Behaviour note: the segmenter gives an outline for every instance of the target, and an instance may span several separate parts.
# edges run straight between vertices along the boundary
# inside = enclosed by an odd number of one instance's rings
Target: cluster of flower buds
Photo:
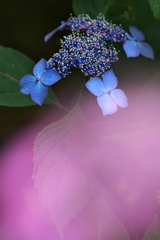
[[[71,16],[66,23],[62,22],[63,28],[69,29],[72,33],[69,35],[64,37],[64,38],[61,42],[61,48],[58,53],[54,54],[52,58],[51,57],[47,63],[47,68],[53,68],[57,69],[60,74],[64,77],[71,72],[68,70],[72,67],[79,67],[85,75],[94,76],[99,76],[104,74],[107,69],[111,67],[111,63],[118,61],[118,53],[115,47],[113,47],[112,42],[124,42],[127,38],[127,33],[123,29],[116,25],[111,23],[107,22],[102,14],[99,14],[97,18],[93,20],[87,15],[83,14],[76,18]],[[55,32],[55,30],[50,33],[46,40]]]
[[[107,44],[99,35],[94,33],[90,36],[85,36],[81,34],[77,33],[73,33],[72,35],[66,36],[62,42],[62,47],[47,63],[47,69],[53,68],[57,69],[60,74],[64,77],[71,72],[68,70],[72,67],[79,67],[85,75],[96,76],[102,75],[110,66],[112,62],[118,61],[118,54],[116,50],[113,46]]]
[[[67,75],[71,72],[69,68],[74,67],[79,68],[84,75],[90,77],[89,81],[85,85],[90,92],[97,96],[97,101],[99,106],[102,110],[103,116],[117,112],[117,105],[121,107],[126,107],[128,104],[127,98],[124,92],[119,89],[115,89],[118,83],[118,81],[112,70],[108,70],[113,62],[118,62],[118,52],[113,44],[117,42],[122,42],[124,51],[128,57],[136,57],[141,54],[146,57],[153,59],[154,57],[154,53],[152,47],[147,43],[143,42],[145,38],[142,32],[135,27],[131,26],[130,31],[131,35],[129,34],[119,26],[108,22],[102,14],[99,14],[97,18],[93,20],[87,14],[83,14],[76,17],[71,16],[66,22],[61,22],[60,26],[45,36],[45,41],[48,41],[51,37],[54,34],[59,30],[67,29],[71,32],[61,40],[61,47],[58,52],[53,55],[48,61],[41,59],[35,66],[33,70],[34,76],[29,74],[24,76],[20,81],[20,91],[25,94],[31,94],[31,99],[40,105],[42,105],[48,93],[48,87]]]

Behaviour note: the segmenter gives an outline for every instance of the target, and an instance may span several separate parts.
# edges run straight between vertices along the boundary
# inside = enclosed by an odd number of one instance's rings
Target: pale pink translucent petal
[[[127,107],[128,105],[128,100],[124,92],[125,91],[123,91],[120,89],[116,89],[112,91],[110,95],[114,102],[119,106],[123,108]]]
[[[117,110],[117,106],[112,99],[109,94],[105,93],[107,94],[105,94],[102,96],[97,97],[97,101],[99,106],[102,110],[103,116],[110,115],[116,112]]]

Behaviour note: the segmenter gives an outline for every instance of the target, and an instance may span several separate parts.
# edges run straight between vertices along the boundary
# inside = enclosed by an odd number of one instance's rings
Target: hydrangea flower
[[[111,63],[118,61],[118,53],[116,49],[112,46],[107,44],[105,40],[101,38],[101,36],[93,33],[92,35],[86,36],[78,33],[74,33],[64,37],[64,41],[61,41],[62,45],[58,53],[54,54],[52,58],[47,62],[47,68],[56,68],[59,73],[64,77],[70,73],[70,67],[79,67],[82,72],[86,75],[97,76],[102,75],[111,65]]]
[[[125,52],[128,58],[129,57],[136,57],[140,55],[141,54],[146,57],[149,58],[154,59],[154,53],[152,47],[147,43],[143,42],[141,42],[145,40],[145,37],[143,33],[135,27],[133,26],[132,25],[129,29],[131,33],[131,35],[127,34],[127,36],[128,40],[125,40],[123,44],[123,47]]]
[[[97,97],[97,101],[99,106],[102,110],[103,116],[109,115],[115,113],[117,110],[117,105],[123,108],[127,107],[128,105],[128,100],[124,92],[120,89],[114,89],[117,87],[118,83],[118,81],[113,71],[114,70],[110,70],[106,72],[105,72],[103,76],[103,82],[100,78],[96,77],[91,78],[86,84],[85,84],[88,90]]]
[[[127,38],[127,33],[120,27],[105,20],[104,14],[99,14],[96,19],[92,19],[86,14],[82,14],[77,17],[72,17],[72,14],[66,22],[62,22],[60,26],[47,35],[45,38],[47,41],[57,30],[64,29],[68,29],[72,33],[66,36],[61,40],[61,47],[58,52],[51,57],[47,62],[47,69],[56,68],[59,73],[65,78],[71,71],[69,70],[73,67],[77,67],[87,76],[99,76],[103,75],[108,68],[110,68],[111,64],[118,61],[118,52],[112,43],[120,42],[124,42]]]
[[[57,81],[61,79],[61,77],[57,71],[53,69],[50,69],[46,70],[46,60],[42,58],[38,63],[34,66],[33,71],[34,76],[30,74],[28,74],[22,77],[20,81],[20,91],[25,94],[31,94],[31,97],[33,101],[40,105],[42,105],[44,101],[47,96],[48,92],[48,86],[49,86],[57,82]]]

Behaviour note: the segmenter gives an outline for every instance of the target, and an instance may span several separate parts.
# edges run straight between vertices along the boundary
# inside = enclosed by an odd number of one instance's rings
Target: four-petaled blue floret
[[[31,94],[31,97],[33,101],[40,105],[42,105],[44,101],[48,94],[48,86],[49,86],[55,83],[59,80],[61,79],[61,77],[59,73],[55,70],[52,69],[46,70],[46,60],[42,58],[38,63],[34,66],[33,71],[34,76],[30,74],[28,74],[21,78],[20,83],[20,91],[25,94]]]
[[[96,77],[91,78],[86,84],[85,84],[88,90],[97,97],[97,101],[99,106],[102,110],[103,116],[109,115],[115,113],[117,110],[117,105],[123,108],[127,107],[128,105],[128,100],[124,92],[120,89],[116,89],[117,85],[118,85],[118,81],[113,71],[114,70],[110,70],[106,72],[105,72],[103,76],[103,82],[100,78]]]
[[[154,59],[154,53],[152,47],[147,43],[143,42],[141,42],[145,40],[145,37],[143,33],[135,27],[133,26],[132,25],[129,29],[132,35],[132,36],[128,34],[127,35],[128,40],[125,40],[123,44],[124,51],[126,52],[127,57],[136,57],[140,55],[141,54],[146,57],[149,58]]]

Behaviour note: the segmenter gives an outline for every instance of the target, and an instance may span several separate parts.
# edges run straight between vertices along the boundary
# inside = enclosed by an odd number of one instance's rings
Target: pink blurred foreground
[[[119,109],[116,114],[104,118],[100,117],[97,125],[93,125],[95,135],[98,140],[94,139],[86,149],[93,149],[93,153],[94,185],[90,195],[83,206],[68,223],[64,228],[62,236],[57,232],[54,222],[49,218],[52,214],[44,207],[41,198],[38,195],[38,191],[34,187],[32,176],[33,172],[33,148],[36,135],[48,124],[53,122],[50,118],[48,112],[46,118],[38,118],[35,122],[23,129],[9,141],[1,152],[0,181],[0,240],[70,240],[117,240],[142,239],[145,231],[156,213],[160,213],[160,198],[158,194],[160,190],[160,149],[159,145],[160,135],[160,88],[151,86],[137,88],[133,86],[125,90],[129,100],[129,107],[125,109]],[[94,107],[87,106],[89,115],[94,115]],[[85,164],[80,168],[84,168],[84,172],[89,177],[91,175]],[[78,160],[82,157],[81,153],[76,148]],[[80,201],[84,197],[82,192],[76,201]],[[57,162],[61,152],[57,152],[56,158]],[[47,194],[48,204],[52,204]],[[46,201],[44,193],[43,195],[43,202]],[[85,144],[85,132],[83,132],[84,138]],[[53,198],[54,192],[50,192]],[[76,124],[75,128],[80,128]],[[100,109],[98,114],[101,115]]]

